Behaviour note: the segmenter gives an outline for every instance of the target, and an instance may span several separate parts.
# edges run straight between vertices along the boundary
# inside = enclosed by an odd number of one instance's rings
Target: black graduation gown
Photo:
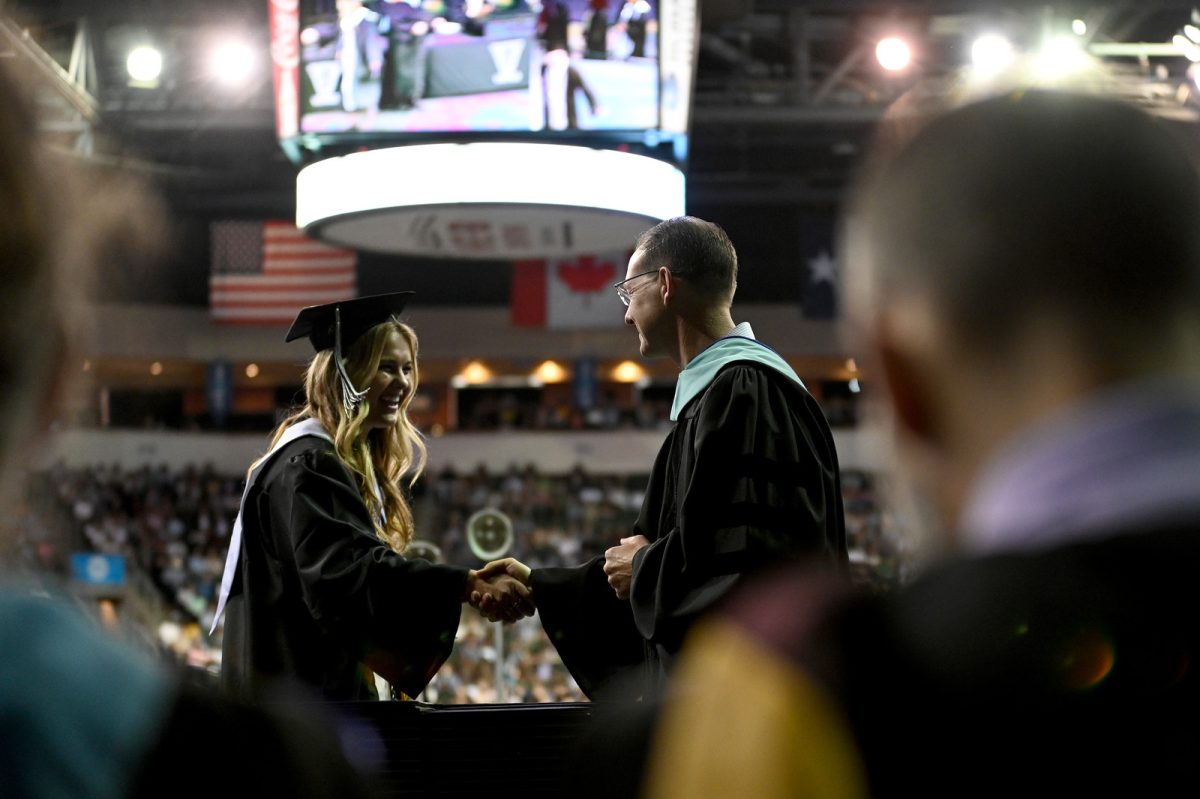
[[[685,407],[658,454],[634,532],[652,541],[635,558],[630,601],[618,600],[608,584],[601,556],[579,567],[534,569],[533,590],[543,625],[575,679],[590,697],[631,679],[641,683],[631,690],[652,691],[659,686],[690,625],[748,574],[783,560],[814,556],[845,567],[847,555],[837,457],[830,430],[818,403],[798,384],[766,365],[740,360],[723,367],[708,387]]]
[[[413,697],[421,691],[449,655],[459,620],[468,569],[398,556],[375,536],[369,513],[353,477],[327,440],[305,436],[283,447],[266,466],[244,503],[242,554],[226,610],[222,674],[226,688],[256,696],[275,681],[297,679],[331,700],[375,699],[375,689],[365,677],[364,666],[386,677],[396,688]]]
[[[1200,530],[1192,520],[1120,530],[1046,550],[1005,553],[948,561],[891,597],[841,597],[823,612],[791,616],[777,611],[813,594],[813,576],[798,571],[761,583],[729,605],[727,617],[747,638],[762,644],[762,657],[779,660],[814,678],[838,704],[861,755],[872,796],[1185,796],[1200,791],[1200,669],[1196,669],[1200,650],[1200,582]],[[809,729],[801,723],[794,749],[803,750]],[[782,674],[776,664],[762,674]]]

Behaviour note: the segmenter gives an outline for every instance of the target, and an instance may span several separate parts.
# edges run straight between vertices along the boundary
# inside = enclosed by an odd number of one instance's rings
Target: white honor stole
[[[309,418],[289,427],[267,454],[251,472],[248,477],[232,532],[221,584],[218,603],[209,634],[213,634],[222,615],[229,596],[234,578],[239,567],[242,540],[243,518],[246,501],[251,489],[266,466],[280,450],[297,439],[308,436],[322,438],[332,443],[332,439],[317,420]]]

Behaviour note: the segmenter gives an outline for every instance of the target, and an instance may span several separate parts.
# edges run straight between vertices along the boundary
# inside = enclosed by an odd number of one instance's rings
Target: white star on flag
[[[826,282],[832,285],[836,285],[836,262],[827,250],[822,249],[817,256],[808,260],[808,264],[810,272],[810,283],[814,284],[822,282]]]

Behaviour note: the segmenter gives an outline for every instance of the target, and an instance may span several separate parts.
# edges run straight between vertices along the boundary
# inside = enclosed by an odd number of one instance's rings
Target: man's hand
[[[633,560],[636,552],[650,543],[648,539],[640,535],[620,539],[620,544],[607,550],[605,554],[604,572],[608,577],[608,581],[619,599],[628,599],[632,576]]]
[[[534,606],[530,590],[518,579],[505,571],[512,566],[504,561],[496,561],[488,564],[483,570],[469,572],[467,584],[467,597],[471,605],[480,611],[487,620],[511,622],[533,614]],[[517,566],[527,574],[529,569],[515,560],[511,562]]]

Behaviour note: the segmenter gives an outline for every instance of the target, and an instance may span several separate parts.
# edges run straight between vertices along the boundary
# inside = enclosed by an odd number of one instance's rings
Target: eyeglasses
[[[629,282],[641,277],[657,273],[658,269],[653,269],[627,278],[614,284],[613,287],[624,306],[629,306],[631,301],[631,292],[624,286]]]

